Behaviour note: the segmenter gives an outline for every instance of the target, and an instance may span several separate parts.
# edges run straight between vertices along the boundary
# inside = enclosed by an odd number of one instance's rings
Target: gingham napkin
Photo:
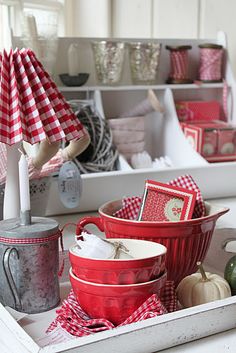
[[[135,220],[138,218],[139,211],[141,206],[142,198],[137,196],[138,197],[126,197],[122,199],[122,205],[121,209],[115,212],[114,215],[115,217],[120,218],[126,219]]]
[[[193,214],[193,218],[198,218],[203,217],[206,213],[205,204],[201,192],[199,188],[193,179],[190,175],[184,175],[172,180],[167,184],[180,187],[190,190],[196,191],[197,195]],[[133,220],[137,220],[142,201],[141,197],[135,196],[137,197],[125,197],[122,201],[122,205],[121,209],[115,212],[113,216],[120,218]]]
[[[75,297],[74,293],[72,289],[67,299],[63,301],[62,306],[57,311],[57,317],[50,325],[47,330],[47,332],[51,332],[60,325],[67,332],[74,336],[80,337],[115,328],[115,326],[109,321],[103,318],[97,319],[92,319],[83,311]],[[175,292],[174,281],[166,281],[166,283],[161,298],[161,300],[154,294],[147,299],[136,311],[123,322],[119,326],[125,325],[150,318],[168,313],[177,310],[177,301]],[[165,303],[165,306],[162,304]]]
[[[60,92],[33,52],[29,49],[22,49],[20,50],[16,48],[13,52],[12,48],[8,54],[5,50],[0,55],[0,141],[11,145],[23,140],[32,144],[39,142],[46,139],[51,142],[56,142],[64,139],[68,141],[81,138],[87,133]]]
[[[195,191],[197,194],[194,211],[193,214],[193,218],[199,218],[205,216],[206,212],[205,204],[200,190],[196,183],[190,175],[183,175],[169,182],[168,184],[171,185],[184,188],[190,190]]]

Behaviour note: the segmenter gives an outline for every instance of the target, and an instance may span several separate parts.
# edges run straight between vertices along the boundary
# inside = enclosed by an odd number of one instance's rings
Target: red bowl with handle
[[[69,256],[73,272],[76,276],[87,281],[106,284],[131,284],[145,282],[155,279],[160,275],[164,273],[165,269],[166,247],[158,243],[145,240],[127,239],[120,239],[110,239],[111,242],[120,241],[129,250],[129,254],[134,257],[130,259],[100,259],[83,257],[78,255],[75,250],[76,246],[72,246],[69,250]]]
[[[80,234],[86,225],[91,223],[96,225],[100,231],[105,232],[106,238],[124,238],[148,240],[162,244],[167,247],[166,266],[169,280],[174,280],[177,285],[185,276],[197,271],[197,261],[203,261],[207,253],[210,244],[217,219],[230,209],[220,206],[211,204],[206,202],[206,215],[205,217],[175,222],[138,221],[118,218],[112,215],[122,207],[122,200],[117,200],[108,202],[99,208],[99,217],[85,217],[80,220],[77,225],[76,234]]]
[[[143,303],[153,294],[160,296],[161,290],[164,286],[166,281],[166,273],[162,274],[159,278],[152,281],[142,283],[125,285],[110,285],[101,284],[85,281],[75,276],[71,267],[69,274],[70,279],[73,291],[82,309],[92,318],[104,318],[110,321],[115,325],[119,325],[127,318]]]

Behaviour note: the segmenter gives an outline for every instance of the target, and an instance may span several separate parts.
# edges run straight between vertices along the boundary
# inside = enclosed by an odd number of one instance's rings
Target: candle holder
[[[158,70],[159,66],[159,61],[161,49],[161,44],[153,41],[146,42],[133,42],[129,43],[129,57],[131,74],[132,80],[134,84],[141,84],[139,85],[146,84],[155,85],[157,81]]]
[[[30,225],[31,223],[31,212],[32,211],[28,210],[23,212],[21,210],[20,215],[20,225]]]
[[[58,227],[58,223],[53,219],[41,217],[30,217],[30,211],[22,212],[20,219],[17,218],[5,220],[0,222],[0,260],[2,264],[0,267],[0,300],[3,305],[8,306],[16,310],[30,314],[43,312],[51,309],[57,306],[60,302],[58,272],[59,270],[59,254],[58,239],[61,234]]]
[[[80,86],[84,85],[87,81],[89,77],[89,74],[87,73],[78,73],[80,74],[73,76],[68,75],[70,74],[64,73],[62,74],[59,75],[59,76],[63,84],[67,86],[73,87]]]
[[[125,47],[125,43],[120,41],[114,41],[110,40],[106,41],[102,40],[100,41],[93,41],[91,44],[93,52],[97,79],[100,84],[109,85],[117,84],[120,82],[123,70],[124,63]]]

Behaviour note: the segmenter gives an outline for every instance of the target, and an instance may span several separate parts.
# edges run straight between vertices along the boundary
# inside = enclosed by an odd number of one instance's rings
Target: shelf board
[[[205,83],[200,85],[196,84],[169,84],[147,85],[128,85],[106,86],[82,86],[76,87],[58,86],[58,88],[61,92],[65,92],[92,91],[98,90],[103,91],[121,91],[128,90],[126,91],[135,90],[144,90],[148,89],[159,90],[164,90],[167,88],[171,88],[172,90],[191,89],[195,89],[222,88],[224,84],[222,83]]]

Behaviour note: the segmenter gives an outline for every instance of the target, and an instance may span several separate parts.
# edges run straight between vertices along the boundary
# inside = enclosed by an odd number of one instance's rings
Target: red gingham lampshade
[[[63,140],[67,141],[79,139],[87,133],[81,124],[62,95],[58,90],[55,84],[36,57],[34,53],[29,49],[15,49],[8,53],[4,50],[0,55],[0,142],[12,145],[23,140],[32,144],[39,142],[46,139],[51,143]]]

